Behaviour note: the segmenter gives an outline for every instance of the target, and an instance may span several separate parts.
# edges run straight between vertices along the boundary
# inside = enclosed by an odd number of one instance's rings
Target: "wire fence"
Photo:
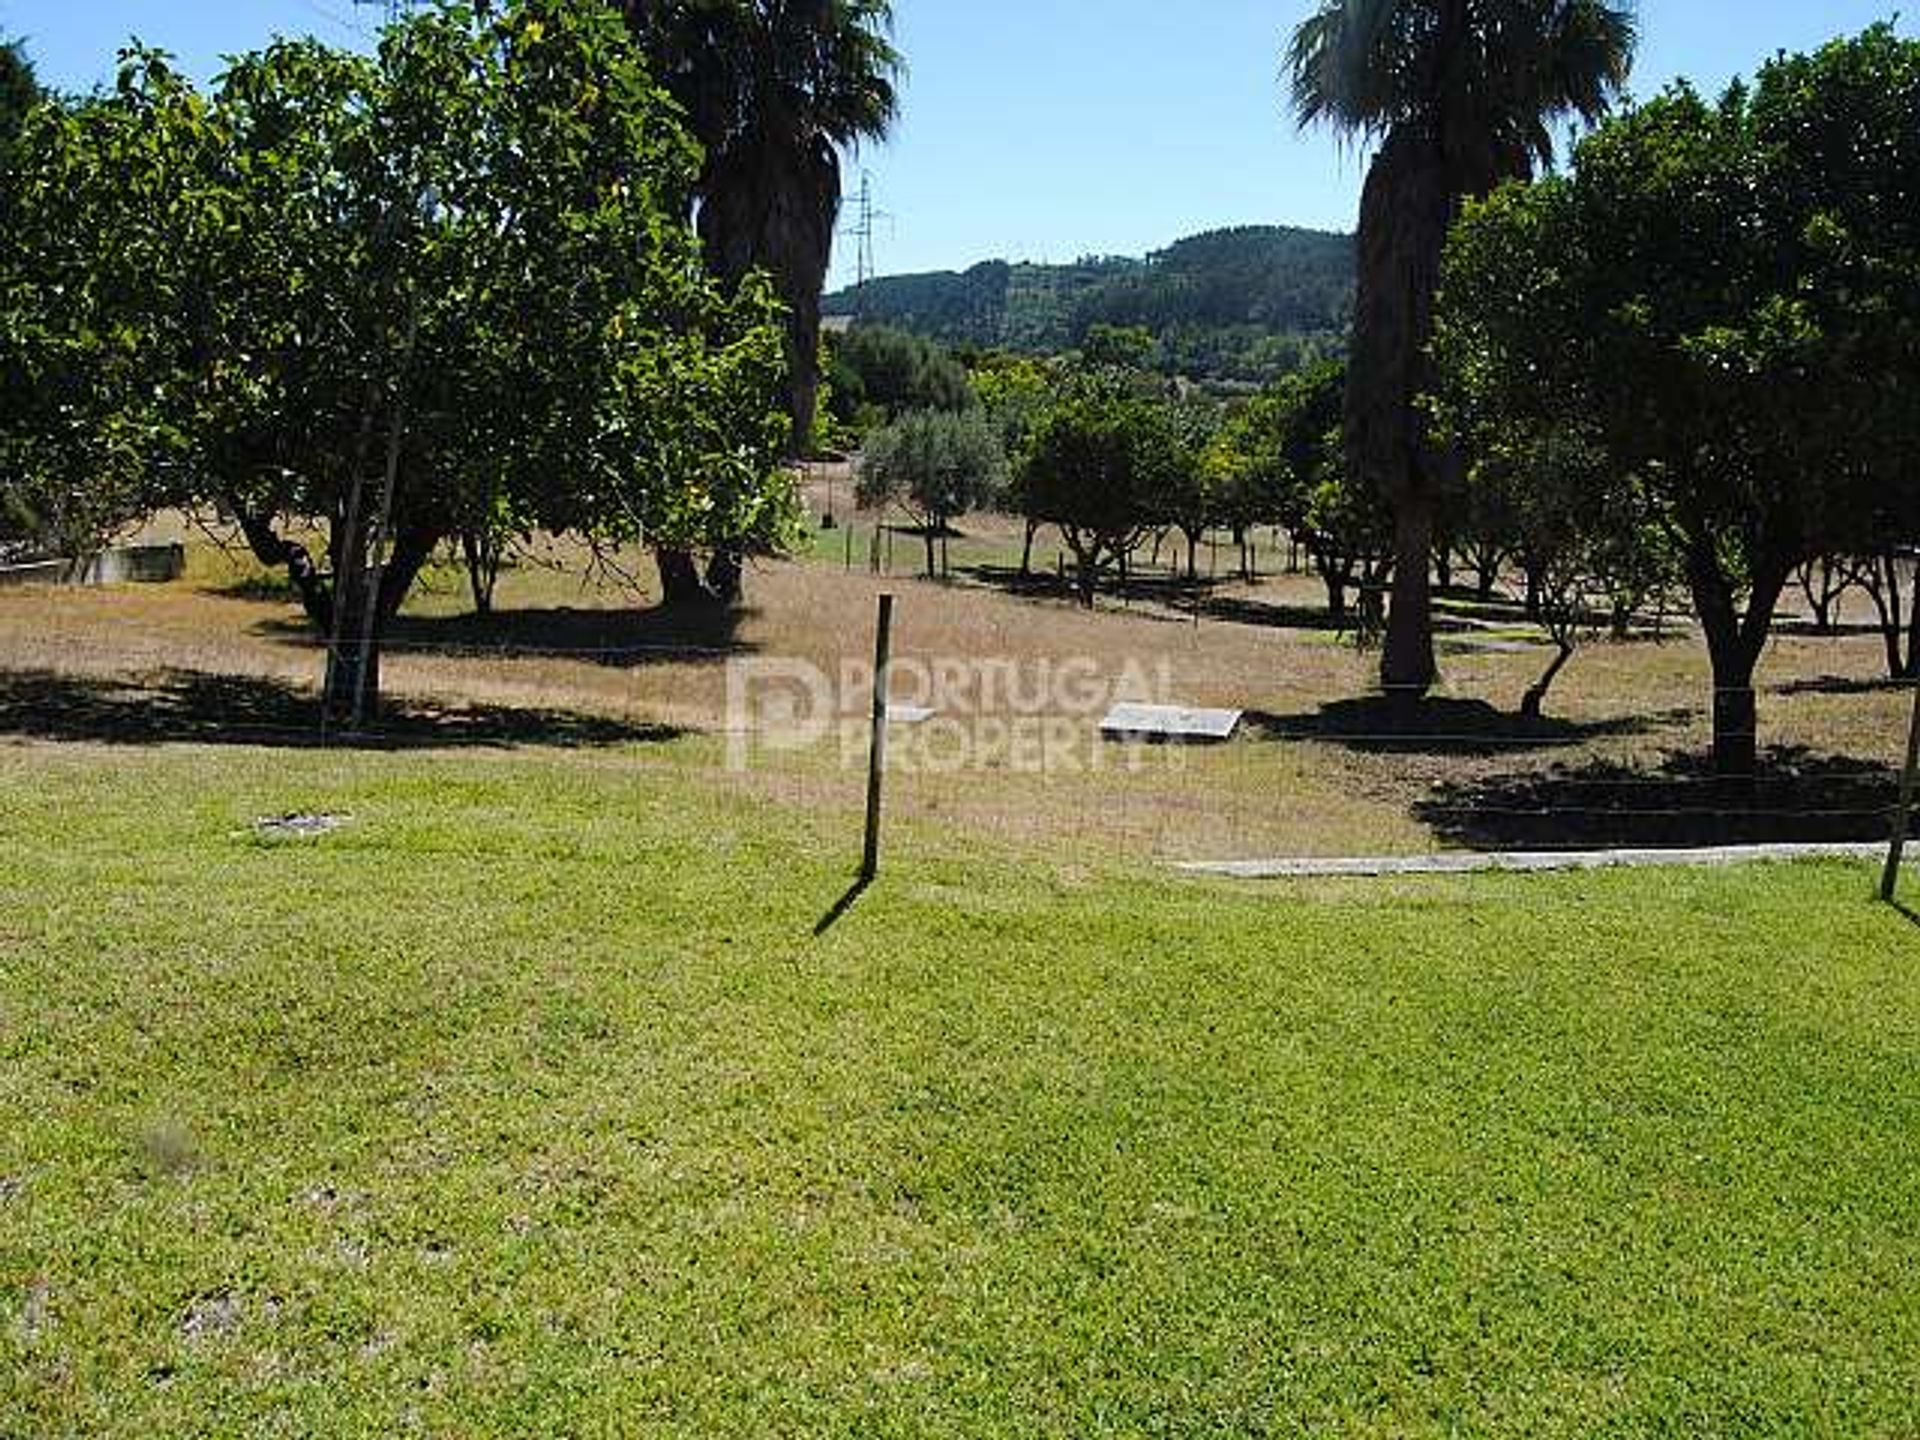
[[[1684,706],[1573,720],[1529,720],[1469,692],[1402,706],[1389,697],[1331,693],[1320,683],[1238,681],[1235,699],[1258,698],[1225,746],[1150,745],[1102,734],[1103,702],[1126,697],[1182,705],[1217,699],[1198,683],[1161,695],[1058,698],[928,697],[896,684],[892,699],[929,712],[898,723],[887,777],[889,817],[949,833],[1006,835],[1059,849],[1195,861],[1410,852],[1884,840],[1896,828],[1912,681],[1841,679],[1827,688],[1799,675],[1760,689],[1758,727],[1719,734],[1722,746],[1754,745],[1762,762],[1755,778],[1727,777],[1713,766],[1711,713],[1723,693],[1699,683]],[[287,633],[274,637],[275,664],[249,673],[196,668],[194,648],[126,629],[128,663],[115,673],[0,672],[0,733],[55,738],[230,743],[375,752],[615,752],[685,742],[674,763],[711,773],[735,790],[853,814],[863,800],[870,691],[831,667],[866,658],[871,635],[850,632],[818,663],[826,688],[782,709],[780,689],[755,690],[775,657],[742,640],[643,638],[593,644],[588,624],[568,638],[532,641],[513,632],[386,637],[380,645],[390,692],[374,723],[347,728],[327,712],[320,683],[329,655],[358,658],[359,645]],[[1028,652],[1006,661],[1024,675],[1077,658]],[[909,650],[897,663],[923,672],[936,663]]]

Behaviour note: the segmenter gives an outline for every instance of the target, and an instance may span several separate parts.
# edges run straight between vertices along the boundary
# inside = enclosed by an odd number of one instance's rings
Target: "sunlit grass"
[[[1920,931],[1870,902],[1864,866],[1239,890],[1011,852],[910,822],[896,830],[885,876],[822,938],[813,928],[845,890],[857,833],[850,816],[728,791],[642,747],[589,757],[387,755],[13,745],[0,758],[0,1434],[873,1434],[877,1435],[1907,1433],[1920,1424],[1910,1361],[1919,1348]],[[261,840],[251,822],[295,809],[349,814],[340,833],[311,842]]]

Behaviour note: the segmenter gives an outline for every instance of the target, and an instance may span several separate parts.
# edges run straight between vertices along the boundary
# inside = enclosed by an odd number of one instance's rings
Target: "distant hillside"
[[[1248,226],[1209,232],[1180,241],[1144,259],[1094,256],[1066,266],[985,262],[967,270],[887,277],[826,297],[825,313],[894,325],[944,342],[1052,353],[1074,347],[1094,324],[1143,325],[1159,339],[1166,368],[1201,377],[1260,381],[1297,365],[1305,356],[1343,346],[1353,302],[1353,237],[1292,228]]]

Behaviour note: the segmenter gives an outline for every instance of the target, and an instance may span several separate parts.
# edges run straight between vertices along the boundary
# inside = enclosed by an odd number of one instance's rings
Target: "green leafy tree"
[[[114,91],[67,106],[43,105],[24,117],[6,173],[6,236],[0,250],[0,544],[84,562],[117,530],[155,506],[184,451],[169,325],[185,299],[173,235],[135,218],[165,213],[205,146],[205,106],[158,56],[132,56]]]
[[[1157,343],[1152,332],[1141,326],[1120,326],[1101,323],[1092,325],[1081,342],[1079,349],[1086,364],[1122,369],[1143,370],[1150,367]]]
[[[1305,547],[1326,589],[1330,617],[1343,627],[1351,618],[1349,598],[1355,589],[1374,595],[1392,570],[1391,517],[1380,494],[1341,463],[1341,422],[1347,379],[1344,367],[1328,362],[1285,378],[1257,394],[1227,418],[1213,448],[1215,465],[1225,473],[1223,506],[1235,528],[1280,524]]]
[[[898,507],[913,517],[925,540],[927,575],[936,573],[936,542],[944,538],[954,519],[993,504],[1005,477],[1006,461],[997,433],[985,416],[976,410],[967,412],[919,411],[908,413],[870,436],[859,466],[858,495],[862,508]]]
[[[1382,661],[1382,681],[1394,695],[1424,695],[1435,679],[1429,564],[1436,536],[1436,512],[1452,458],[1428,445],[1418,398],[1432,387],[1427,351],[1444,242],[1464,198],[1484,195],[1504,180],[1525,177],[1553,153],[1552,126],[1569,117],[1590,121],[1600,116],[1626,81],[1636,40],[1632,6],[1592,0],[1323,0],[1294,33],[1288,59],[1295,108],[1303,124],[1320,123],[1377,144],[1363,193],[1358,234],[1358,276],[1344,436],[1348,466],[1392,503],[1395,522],[1394,592]]]
[[[1362,480],[1344,463],[1338,426],[1320,432],[1316,442],[1303,420],[1301,440],[1306,449],[1302,457],[1300,515],[1296,531],[1326,589],[1330,617],[1342,630],[1353,624],[1362,644],[1376,643],[1381,636],[1383,595],[1396,563],[1393,516],[1377,490]],[[1357,613],[1349,598],[1358,593]]]
[[[1094,605],[1100,578],[1111,567],[1122,567],[1145,534],[1169,521],[1168,497],[1195,463],[1167,406],[1147,400],[1085,394],[1066,401],[1046,417],[1035,432],[1020,477],[1022,500],[1032,518],[1057,527],[1075,558],[1079,597],[1089,609]]]
[[[374,57],[291,42],[236,61],[208,102],[153,56],[134,56],[117,94],[30,135],[31,222],[99,298],[96,314],[46,286],[7,290],[7,324],[52,337],[44,348],[106,343],[124,351],[132,377],[121,385],[113,368],[75,385],[82,409],[137,437],[141,504],[218,499],[264,563],[285,567],[315,628],[328,642],[328,703],[341,718],[362,719],[378,695],[381,636],[436,546],[483,521],[695,542],[780,530],[791,511],[789,487],[774,478],[782,357],[773,299],[757,281],[722,299],[682,218],[698,155],[615,15],[596,0],[518,0],[482,18],[455,6],[421,13],[387,30]],[[6,430],[33,445],[68,433],[42,413]],[[57,182],[76,174],[101,198],[76,206]],[[319,555],[299,535],[312,526],[325,538]]]
[[[1010,511],[1024,516],[1025,530],[1020,572],[1023,577],[1031,575],[1033,545],[1041,523],[1024,502],[1021,486],[1025,460],[1038,426],[1058,398],[1058,379],[1055,364],[998,350],[979,357],[971,369],[970,382],[1009,459],[1009,477],[1000,501]]]
[[[943,347],[910,333],[884,326],[857,326],[830,343],[833,396],[843,423],[855,426],[864,414],[876,414],[888,422],[912,411],[933,410],[953,412],[967,410],[977,403],[965,368]]]
[[[1552,686],[1584,640],[1608,624],[1624,638],[1625,622],[1647,596],[1664,591],[1674,580],[1676,567],[1654,515],[1652,498],[1634,476],[1610,474],[1610,455],[1582,425],[1571,423],[1552,429],[1526,429],[1506,435],[1479,433],[1476,462],[1468,473],[1464,512],[1486,528],[1470,537],[1470,543],[1519,559],[1529,578],[1531,617],[1545,630],[1555,650],[1547,668],[1522,696],[1521,713],[1532,720],[1540,718]]]
[[[1467,214],[1450,245],[1437,345],[1451,400],[1477,444],[1537,441],[1574,431],[1607,456],[1594,473],[1610,487],[1632,481],[1685,577],[1713,665],[1715,764],[1724,775],[1751,775],[1757,759],[1754,677],[1782,590],[1800,564],[1872,533],[1915,534],[1916,383],[1920,381],[1920,209],[1889,198],[1908,194],[1920,166],[1920,47],[1881,27],[1808,57],[1782,58],[1711,106],[1683,87],[1609,124],[1578,147],[1572,174],[1501,192]]]
[[[1205,460],[1222,421],[1219,406],[1203,399],[1191,399],[1172,406],[1169,415],[1179,436],[1182,464],[1171,477],[1162,504],[1165,520],[1185,541],[1188,580],[1198,580],[1197,556],[1199,543],[1208,531],[1223,519],[1223,491],[1219,471]]]

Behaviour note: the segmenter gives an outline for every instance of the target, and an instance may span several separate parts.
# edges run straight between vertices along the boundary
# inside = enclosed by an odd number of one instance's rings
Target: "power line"
[[[860,187],[855,203],[855,217],[845,232],[856,244],[855,282],[856,312],[863,314],[867,285],[877,277],[874,240],[878,221],[890,221],[895,217],[874,208],[871,173],[862,169]]]

